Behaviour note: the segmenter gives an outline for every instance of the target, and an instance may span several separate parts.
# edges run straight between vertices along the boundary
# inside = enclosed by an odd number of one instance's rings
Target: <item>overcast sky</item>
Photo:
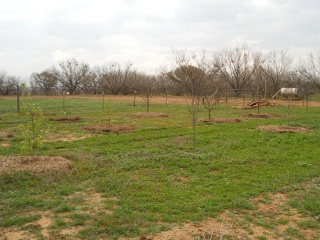
[[[173,60],[172,49],[186,49],[190,52],[205,49],[209,52],[236,45],[247,43],[262,51],[287,49],[292,56],[296,58],[303,57],[312,51],[320,48],[320,0],[111,0],[0,0],[0,70],[24,79],[28,78],[34,72],[40,72],[53,66],[57,66],[61,61],[72,58],[89,63],[91,67],[100,66],[111,61],[122,63],[131,62],[136,69],[153,75],[160,66],[169,65]]]

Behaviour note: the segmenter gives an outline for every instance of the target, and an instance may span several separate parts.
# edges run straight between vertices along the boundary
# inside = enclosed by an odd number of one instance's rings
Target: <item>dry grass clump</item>
[[[286,133],[304,133],[310,131],[308,128],[301,127],[285,126],[265,125],[267,126],[260,126],[256,129],[269,132]]]
[[[11,157],[0,157],[0,175],[10,172],[25,172],[25,171],[33,173],[57,172],[65,172],[70,169],[69,164],[69,160],[63,157],[59,156],[34,156],[36,157],[30,156],[13,156]]]

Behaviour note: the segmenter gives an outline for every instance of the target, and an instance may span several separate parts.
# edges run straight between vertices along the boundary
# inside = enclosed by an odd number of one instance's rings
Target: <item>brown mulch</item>
[[[77,116],[73,117],[61,117],[51,118],[48,120],[55,121],[78,121],[82,120],[82,118]]]
[[[247,117],[258,118],[262,118],[266,119],[273,118],[279,118],[283,116],[276,114],[255,114],[251,113],[249,114],[248,114],[243,115]]]
[[[235,118],[237,119],[229,118],[203,118],[204,119],[199,119],[199,122],[203,122],[208,123],[208,122],[221,123],[239,123],[244,121],[240,119]]]
[[[101,125],[93,125],[84,127],[84,131],[85,130],[95,133],[107,133],[112,132],[117,134],[122,133],[129,133],[137,129],[137,127],[128,125],[112,124],[111,125],[107,124],[103,124]]]
[[[264,126],[260,126],[256,129],[269,132],[286,133],[303,133],[311,131],[307,128],[301,127],[283,126],[268,125]]]
[[[0,175],[11,172],[22,172],[26,171],[32,173],[58,172],[67,172],[70,168],[69,164],[70,162],[69,160],[63,157],[59,156],[15,156],[5,157],[1,156],[0,159]]]
[[[159,113],[153,112],[155,113],[137,113],[132,115],[139,118],[146,118],[161,117],[168,117],[168,115],[163,113]]]

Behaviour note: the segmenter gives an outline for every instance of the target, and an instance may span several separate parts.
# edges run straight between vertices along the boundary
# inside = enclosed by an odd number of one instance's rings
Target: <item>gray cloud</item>
[[[319,22],[320,18],[320,1],[314,0],[299,1],[295,0],[245,0],[241,1],[231,0],[169,0],[158,1],[142,0],[102,1],[97,0],[47,1],[33,0],[29,1],[13,0],[8,3],[0,3],[0,69],[24,77],[53,65],[66,58],[73,57],[87,62],[91,65],[101,65],[109,61],[117,61],[122,62],[131,61],[138,69],[151,73],[162,65],[170,64],[172,57],[172,49],[186,48],[191,51],[199,49],[217,50],[235,44],[246,42],[264,51],[268,51],[276,49],[288,49],[296,58],[305,56],[311,51],[319,48],[320,32]]]

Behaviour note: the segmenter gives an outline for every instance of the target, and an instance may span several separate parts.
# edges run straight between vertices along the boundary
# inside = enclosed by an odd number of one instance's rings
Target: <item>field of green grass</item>
[[[263,196],[267,202],[267,194],[278,192],[287,194],[289,198],[288,206],[297,209],[298,213],[305,217],[305,223],[280,231],[277,225],[286,224],[286,219],[271,218],[267,221],[262,221],[260,217],[247,216],[247,223],[256,222],[267,230],[271,228],[278,234],[272,238],[295,239],[304,239],[303,229],[308,229],[313,240],[319,238],[320,204],[319,180],[320,166],[320,107],[291,106],[290,119],[287,118],[287,104],[261,108],[260,113],[282,115],[277,118],[250,118],[245,114],[256,113],[256,110],[235,109],[243,104],[219,104],[211,114],[212,118],[237,118],[243,121],[235,123],[210,123],[198,122],[196,129],[196,144],[193,143],[191,117],[185,104],[163,104],[151,102],[150,111],[165,113],[169,117],[137,118],[133,114],[146,111],[146,103],[141,100],[134,107],[132,101],[106,100],[104,109],[101,99],[68,98],[64,100],[44,97],[32,100],[40,106],[45,113],[41,127],[45,141],[37,152],[38,156],[62,156],[70,160],[70,170],[66,172],[50,172],[39,174],[9,171],[0,175],[0,233],[7,234],[13,231],[24,233],[24,239],[83,239],[112,239],[127,238],[138,239],[142,236],[150,236],[169,229],[178,224],[189,222],[197,222],[210,218],[219,218],[219,214],[226,210],[237,211],[245,215],[246,211],[255,209],[252,199]],[[28,118],[16,112],[16,100],[12,98],[0,98],[0,136],[0,158],[21,156],[22,129]],[[116,134],[112,133],[89,133],[83,127],[100,124],[109,124],[109,116],[111,124],[123,124],[138,127],[133,132]],[[265,125],[288,126],[305,127],[311,131],[299,133],[280,133],[259,131],[257,127]],[[243,227],[247,232],[247,239],[271,239],[271,237],[256,235],[252,229]],[[79,116],[81,121],[50,121],[50,118]],[[49,223],[45,231],[35,223],[46,217]],[[207,117],[206,109],[202,107],[198,114],[199,119]],[[59,140],[59,136],[74,136],[72,141]],[[74,228],[73,232],[62,231]],[[231,235],[225,239],[236,239]]]

